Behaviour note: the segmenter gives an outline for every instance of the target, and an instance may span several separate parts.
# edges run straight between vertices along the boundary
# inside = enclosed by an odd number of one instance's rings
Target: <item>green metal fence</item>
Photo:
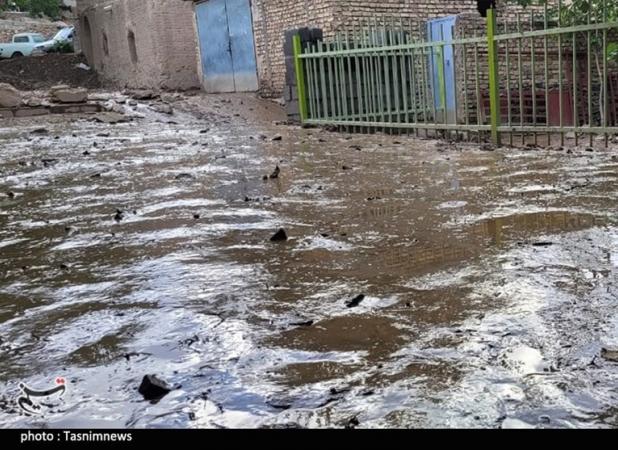
[[[369,23],[359,23],[330,40],[302,46],[299,35],[294,40],[298,93],[302,121],[307,124],[336,126],[354,132],[402,132],[483,140],[490,137],[496,144],[506,139],[511,143],[551,144],[557,139],[563,146],[566,140],[573,140],[577,144],[586,137],[592,146],[595,136],[603,136],[606,146],[610,135],[618,133],[618,69],[611,58],[613,38],[618,42],[618,23],[608,20],[607,9],[591,11],[577,23],[571,17],[568,24],[561,9],[554,14],[547,9],[498,19],[494,10],[489,11],[485,33],[472,33],[465,30],[441,30],[438,37],[455,36],[455,39],[415,39],[412,24],[391,20],[375,19]]]

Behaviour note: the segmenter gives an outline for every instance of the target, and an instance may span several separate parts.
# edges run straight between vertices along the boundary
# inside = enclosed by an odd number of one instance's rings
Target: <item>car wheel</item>
[[[15,52],[11,57],[12,59],[15,58],[23,57],[24,55],[20,52]]]

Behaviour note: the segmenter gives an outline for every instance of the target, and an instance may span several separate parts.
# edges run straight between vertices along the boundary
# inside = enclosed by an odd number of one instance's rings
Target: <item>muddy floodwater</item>
[[[99,116],[51,116],[0,124],[0,427],[179,427],[184,428],[257,427],[618,427],[618,416],[618,322],[618,150],[481,150],[478,144],[457,145],[410,137],[337,133],[275,124],[282,118],[277,105],[247,96],[185,98],[172,116],[153,112],[143,103],[135,107],[143,117],[125,123]],[[59,376],[66,380],[66,394],[38,416],[27,416],[15,405],[20,383],[47,390]],[[158,402],[145,401],[137,389],[146,374],[156,374],[174,389]],[[287,230],[288,242],[269,241],[279,228]],[[269,178],[278,165],[279,178]]]

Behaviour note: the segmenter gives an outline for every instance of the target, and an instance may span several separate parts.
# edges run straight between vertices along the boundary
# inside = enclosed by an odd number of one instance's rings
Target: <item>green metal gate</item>
[[[482,140],[490,136],[497,145],[506,137],[512,145],[516,142],[552,145],[552,140],[574,140],[576,144],[586,137],[592,146],[595,136],[603,136],[606,146],[610,135],[618,134],[617,111],[618,100],[610,97],[610,93],[618,91],[610,82],[618,69],[610,57],[613,40],[618,41],[618,22],[608,20],[607,7],[604,1],[602,11],[588,11],[587,16],[577,18],[584,23],[566,23],[560,8],[554,15],[547,8],[504,18],[499,26],[494,9],[489,11],[485,36],[443,30],[442,36],[455,36],[455,39],[434,41],[414,39],[411,24],[400,21],[374,19],[371,23],[358,23],[346,32],[337,34],[333,39],[302,47],[299,35],[294,40],[297,81],[301,118],[304,124],[337,126],[349,131],[364,132],[383,131],[435,135],[445,134]],[[434,86],[446,80],[444,58],[446,46],[451,51],[457,88],[454,117],[446,112],[446,86]],[[436,68],[442,76],[432,76]]]

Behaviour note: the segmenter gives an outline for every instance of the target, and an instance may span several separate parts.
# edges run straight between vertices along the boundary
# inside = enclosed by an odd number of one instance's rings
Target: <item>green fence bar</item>
[[[499,70],[497,48],[497,43],[494,37],[496,33],[496,14],[494,9],[489,9],[487,17],[488,60],[489,75],[490,107],[491,133],[493,143],[500,146],[500,133],[498,129],[500,125],[500,106],[499,83]]]
[[[522,145],[534,138],[534,144],[549,144],[556,135],[565,143],[567,133],[574,133],[576,145],[588,135],[592,146],[595,136],[605,137],[606,146],[610,136],[618,133],[610,111],[610,71],[614,68],[606,58],[593,66],[594,49],[606,54],[618,26],[618,22],[608,22],[607,11],[589,12],[581,17],[587,24],[565,24],[564,16],[559,17],[556,24],[546,8],[545,17],[536,10],[530,11],[530,24],[523,22],[518,12],[515,20],[499,26],[495,10],[489,10],[486,36],[459,36],[447,42],[445,28],[441,28],[436,36],[428,36],[424,21],[418,29],[408,20],[405,28],[403,20],[375,16],[366,21],[355,22],[351,30],[343,30],[334,37],[302,49],[298,37],[294,38],[294,56],[299,94],[299,108],[304,123],[333,126],[351,131],[419,134],[425,129],[425,136],[453,135],[482,140],[488,138],[499,145],[508,132],[510,144],[519,133]],[[455,89],[454,113],[448,109],[445,48],[452,45]],[[572,54],[571,75],[565,63],[569,50]],[[559,110],[555,112],[555,125],[550,106],[554,102]],[[424,35],[421,41],[410,37],[419,32]],[[567,104],[565,93],[573,94]],[[564,106],[572,106],[572,111],[565,112]],[[559,97],[553,102],[556,89]],[[554,62],[554,51],[558,52]]]
[[[301,122],[305,122],[308,118],[307,107],[307,102],[305,82],[304,61],[299,57],[302,53],[302,43],[300,34],[293,37],[293,47],[296,76],[298,99]]]

